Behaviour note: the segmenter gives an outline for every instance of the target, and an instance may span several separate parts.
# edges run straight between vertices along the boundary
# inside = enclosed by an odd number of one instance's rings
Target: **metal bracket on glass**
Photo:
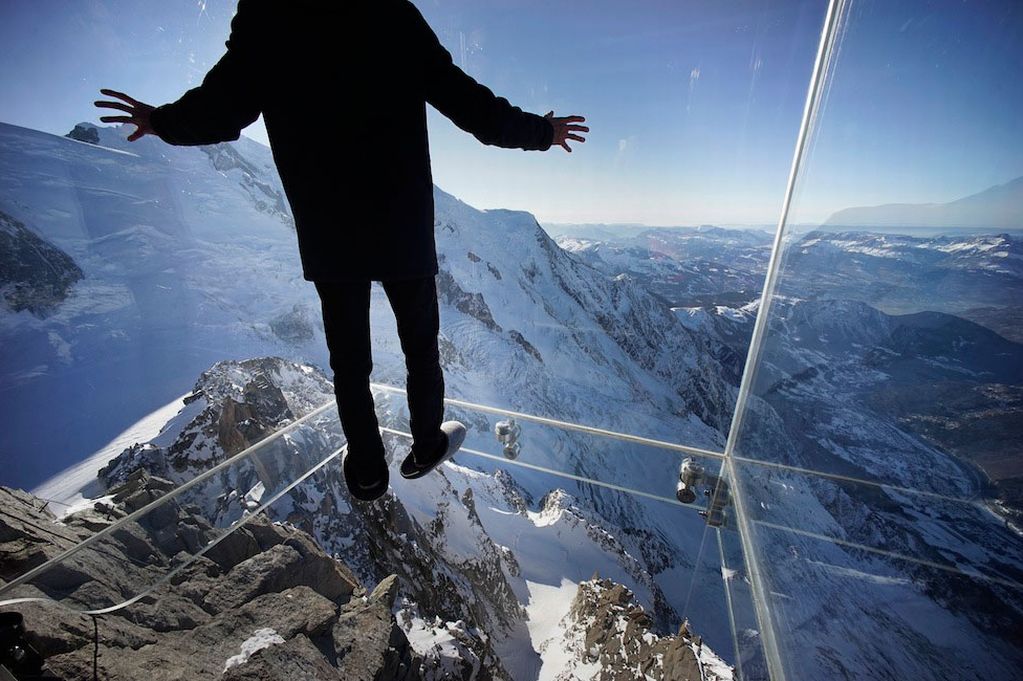
[[[518,441],[521,433],[521,428],[516,422],[514,418],[510,418],[506,420],[498,421],[495,427],[494,432],[497,439],[503,446],[503,453],[506,458],[513,460],[518,458],[521,448]]]
[[[709,526],[720,527],[725,524],[725,510],[730,502],[729,486],[727,481],[717,475],[707,472],[692,456],[683,460],[680,470],[676,493],[677,499],[684,504],[691,504],[695,502],[697,497],[697,491],[702,487],[704,496],[708,497],[708,504],[706,509],[698,512],[700,516],[704,518]]]
[[[42,679],[43,658],[26,640],[22,614],[15,612],[0,613],[0,680],[28,678],[37,679]]]

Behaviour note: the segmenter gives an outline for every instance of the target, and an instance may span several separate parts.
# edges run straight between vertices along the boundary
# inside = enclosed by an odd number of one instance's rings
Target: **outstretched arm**
[[[168,143],[178,145],[203,145],[239,139],[240,131],[258,118],[261,109],[258,70],[260,0],[240,0],[237,11],[231,23],[231,33],[226,43],[227,51],[205,76],[201,85],[188,91],[177,101],[154,108],[117,91],[103,89],[102,93],[123,101],[97,101],[95,106],[122,110],[130,115],[101,117],[100,121],[133,123],[138,128],[128,139],[133,141],[147,134],[155,134]]]
[[[583,138],[568,131],[588,132],[588,128],[572,124],[586,120],[581,117],[553,118],[553,111],[544,117],[524,111],[476,81],[454,64],[451,55],[442,45],[417,8],[406,0],[404,3],[412,29],[416,57],[423,60],[425,93],[427,101],[462,129],[472,134],[484,144],[529,150],[546,150],[556,143],[571,152],[564,140],[569,139],[584,142]]]

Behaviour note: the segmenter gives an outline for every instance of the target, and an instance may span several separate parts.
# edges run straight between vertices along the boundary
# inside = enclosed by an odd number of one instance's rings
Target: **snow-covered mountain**
[[[105,147],[7,125],[0,125],[0,211],[65,255],[68,261],[45,255],[47,273],[52,266],[81,275],[46,316],[8,304],[0,316],[0,335],[5,349],[0,358],[7,421],[20,427],[4,429],[1,447],[11,454],[4,481],[30,487],[101,449],[125,427],[189,391],[197,375],[220,359],[270,354],[289,347],[304,355],[303,348],[318,348],[310,333],[319,319],[315,293],[300,277],[291,219],[273,208],[280,196],[269,150],[251,140],[240,140],[233,150],[246,153],[246,166],[230,167],[219,159],[216,149],[177,149],[146,139],[130,145],[111,129],[94,129]],[[20,273],[4,284],[45,295],[47,285]],[[295,337],[295,329],[307,329],[306,341]],[[46,452],[46,456],[25,456],[24,452]]]
[[[947,236],[884,234],[873,231],[820,231],[794,235],[785,245],[780,293],[790,297],[860,300],[889,313],[900,314],[930,310],[955,314],[983,325],[1019,343],[1023,337],[1023,240],[1017,232]],[[770,240],[763,232],[703,228],[647,230],[637,235],[613,236],[598,240],[561,235],[558,243],[608,275],[632,277],[676,307],[725,305],[736,309],[758,298],[770,250]]]
[[[16,428],[5,436],[5,452],[52,451],[57,461],[18,465],[6,474],[31,485],[96,451],[84,473],[99,471],[106,486],[125,479],[140,466],[180,482],[332,397],[315,291],[300,275],[292,223],[279,205],[268,150],[250,142],[204,149],[169,148],[146,139],[129,146],[118,129],[98,128],[96,145],[0,125],[0,209],[73,260],[84,275],[45,319],[25,309],[0,315],[4,354],[0,368]],[[310,532],[327,550],[342,555],[368,584],[396,573],[404,588],[395,613],[413,648],[438,661],[462,659],[498,678],[591,678],[617,661],[658,670],[659,637],[674,633],[680,622],[732,664],[759,644],[735,531],[721,530],[721,548],[696,513],[665,503],[466,455],[415,484],[395,476],[385,502],[366,508],[349,502],[334,465],[270,508],[272,513]],[[672,266],[627,269],[643,250],[623,248],[613,268],[558,247],[527,213],[475,210],[438,189],[436,232],[441,259],[442,353],[449,396],[698,446],[722,447],[754,310],[723,307],[674,313],[666,302]],[[1012,678],[1019,665],[1017,594],[1003,585],[1020,580],[1021,553],[996,516],[975,505],[932,502],[891,490],[745,467],[759,550],[792,678]],[[963,465],[883,414],[864,409],[862,399],[884,372],[917,379],[991,370],[969,350],[1013,351],[979,334],[931,334],[929,323],[895,325],[867,306],[821,306],[794,318],[793,344],[767,359],[773,391],[758,391],[751,418],[760,452],[794,465],[875,475],[887,483],[964,496],[980,492]],[[671,497],[681,457],[661,450],[525,423],[521,461]],[[228,470],[194,491],[191,501],[212,526],[232,522],[341,442],[337,423],[326,418],[280,440],[250,465]],[[383,292],[374,288],[374,379],[401,386],[405,369]],[[946,571],[811,538],[809,532],[893,549],[1003,580],[964,580]],[[765,244],[707,231],[690,241],[713,263],[739,270],[734,253],[713,254],[713,241],[730,241],[753,262],[765,257]],[[491,415],[451,409],[471,427],[467,447],[497,453]],[[402,399],[378,395],[383,423],[406,431]],[[617,635],[646,617],[653,625],[635,646]],[[764,678],[760,662],[744,658],[745,678]],[[172,418],[131,423],[165,405]],[[133,434],[122,446],[104,445],[122,431]],[[71,489],[66,477],[36,490]],[[395,437],[388,448],[399,457],[406,442]],[[61,440],[54,425],[68,426],[75,435]],[[869,432],[866,450],[848,444]],[[856,263],[859,255],[847,249],[842,263]],[[575,607],[580,593],[595,607]]]
[[[814,650],[816,655],[799,658],[797,678],[1013,678],[1018,667],[1023,619],[1023,592],[1017,587],[1023,576],[1023,548],[1018,509],[995,515],[984,500],[991,498],[986,477],[972,463],[982,464],[996,481],[1011,483],[1020,473],[1020,397],[1023,393],[1023,347],[963,319],[934,312],[891,317],[859,301],[777,301],[754,393],[762,399],[748,417],[737,455],[838,476],[834,479],[745,465],[752,518],[786,653]],[[749,337],[756,312],[756,303],[743,309],[678,309],[682,321],[741,349]],[[828,537],[873,549],[865,552],[823,540]],[[891,663],[885,670],[863,671],[879,658]],[[951,411],[944,402],[952,392],[960,399]],[[807,598],[806,593],[828,594],[826,600]],[[849,477],[877,483],[864,486]]]
[[[988,326],[1009,338],[1023,341],[1023,328],[1019,324],[1020,302],[1023,298],[1023,239],[1017,234],[917,237],[859,232],[810,232],[788,247],[781,287],[783,295],[807,298],[825,298],[859,300],[890,313],[911,313],[929,310],[956,314]]]
[[[300,277],[292,223],[274,204],[268,150],[247,144],[195,150],[125,142],[117,129],[98,128],[96,145],[5,126],[0,127],[0,207],[64,250],[82,268],[84,279],[50,317],[9,310],[2,318],[4,344],[26,348],[26,354],[4,355],[4,383],[20,411],[11,451],[62,451],[52,427],[54,401],[84,407],[64,417],[76,439],[96,443],[49,466],[55,471],[95,451],[106,452],[90,463],[109,487],[140,466],[179,482],[333,395],[320,368],[328,366],[314,288]],[[394,501],[375,520],[358,521],[336,478],[320,490],[273,508],[306,527],[331,550],[345,553],[372,580],[389,564],[410,590],[408,626],[440,616],[445,622],[470,621],[486,636],[475,653],[518,679],[544,673],[542,644],[555,637],[580,583],[597,571],[629,587],[663,635],[676,628],[684,612],[710,648],[734,656],[720,569],[700,552],[705,524],[696,514],[668,504],[514,467],[514,477],[482,459],[469,468],[452,467],[412,488],[394,475]],[[688,332],[664,303],[630,282],[609,279],[558,247],[527,213],[476,210],[437,190],[437,228],[441,261],[442,349],[449,396],[707,447],[720,447],[734,398],[734,379],[704,347],[716,341]],[[667,452],[524,423],[522,461],[672,497],[680,457]],[[318,434],[288,439],[261,467],[227,473],[193,500],[213,524],[229,523],[266,492],[270,480],[291,479],[330,444],[328,423]],[[392,318],[380,290],[374,290],[375,380],[401,386],[405,373]],[[159,433],[136,427],[138,445],[118,448],[102,444],[155,407],[179,403],[180,410]],[[465,411],[470,447],[497,452],[492,419]],[[380,396],[384,423],[401,428],[405,423],[404,404]],[[270,355],[295,362],[275,368],[215,363]],[[18,458],[13,482],[45,478]],[[422,560],[408,561],[408,536],[415,526]],[[64,478],[38,488],[41,493],[72,488]],[[198,391],[184,379],[202,374]],[[62,354],[49,349],[57,337]]]
[[[0,130],[0,207],[65,250],[87,275],[55,314],[43,320],[25,312],[2,315],[0,332],[16,353],[6,354],[0,373],[16,391],[17,416],[27,427],[10,435],[14,451],[33,446],[66,453],[48,462],[31,463],[10,482],[31,484],[104,445],[93,433],[119,431],[102,421],[107,414],[141,417],[189,389],[189,380],[220,359],[277,354],[328,366],[315,289],[301,278],[291,221],[252,195],[252,186],[272,186],[269,151],[251,142],[232,148],[255,159],[226,170],[216,159],[231,155],[206,149],[169,147],[146,138],[129,145],[112,129],[99,129],[102,147],[4,125]],[[557,417],[704,445],[720,443],[719,426],[728,419],[727,385],[663,304],[628,282],[610,281],[558,248],[526,213],[476,210],[437,190],[437,236],[444,271],[439,280],[444,307],[444,337],[459,340],[446,357],[451,393],[498,406],[531,408]],[[374,307],[376,379],[398,384],[405,374],[391,314],[377,289]],[[71,438],[48,432],[37,420],[55,393],[93,406],[87,413],[64,415]],[[548,376],[539,381],[529,367]],[[493,367],[502,367],[495,382]]]
[[[568,234],[556,237],[560,246],[572,252],[597,269],[611,276],[623,274],[639,278],[647,288],[661,296],[675,306],[693,306],[712,301],[719,304],[742,304],[755,298],[761,287],[771,244],[771,236],[766,232],[705,227],[647,229],[635,235],[597,240]]]

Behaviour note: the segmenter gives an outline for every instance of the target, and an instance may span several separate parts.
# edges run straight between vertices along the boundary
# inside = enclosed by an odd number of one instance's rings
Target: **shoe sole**
[[[447,450],[443,456],[435,463],[425,468],[418,468],[410,474],[406,474],[404,470],[400,471],[402,477],[409,480],[421,478],[452,457],[458,452],[464,441],[467,432],[463,427],[459,432],[460,434],[456,441],[451,441],[449,436],[449,441]]]

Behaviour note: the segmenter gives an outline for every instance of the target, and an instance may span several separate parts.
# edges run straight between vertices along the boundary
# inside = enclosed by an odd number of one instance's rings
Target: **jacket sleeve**
[[[408,10],[414,50],[414,58],[421,59],[424,69],[424,88],[427,101],[462,129],[472,134],[482,143],[501,147],[543,151],[550,148],[553,138],[553,125],[543,117],[511,105],[507,99],[495,95],[490,89],[476,81],[454,64],[450,53],[446,50],[419,11],[410,1],[404,0]]]
[[[188,91],[176,101],[155,108],[151,114],[150,124],[156,134],[167,143],[178,145],[203,145],[239,139],[241,130],[254,122],[261,112],[258,78],[259,25],[262,0],[240,0],[236,13],[231,22],[231,33],[226,43],[227,51],[206,75],[200,85]]]

